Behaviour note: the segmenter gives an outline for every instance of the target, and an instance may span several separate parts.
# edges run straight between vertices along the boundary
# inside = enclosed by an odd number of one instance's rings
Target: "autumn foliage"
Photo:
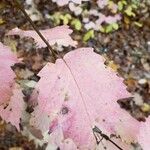
[[[67,53],[62,59],[57,59],[55,63],[50,62],[40,71],[38,75],[41,79],[37,83],[33,92],[34,94],[30,100],[34,110],[30,115],[29,126],[31,126],[38,130],[43,136],[43,138],[48,144],[47,150],[55,149],[59,146],[62,150],[75,150],[77,149],[84,150],[104,149],[104,144],[106,148],[113,150],[117,150],[117,147],[108,140],[105,139],[97,145],[96,138],[98,134],[94,132],[93,128],[96,127],[100,129],[103,133],[109,137],[113,136],[112,140],[123,149],[129,150],[133,148],[131,143],[139,143],[144,150],[148,150],[150,141],[150,122],[148,117],[146,122],[142,123],[133,118],[127,111],[121,109],[117,101],[126,98],[133,96],[127,91],[122,78],[118,76],[116,72],[115,72],[104,64],[105,60],[102,56],[96,54],[92,48],[79,48]],[[15,54],[11,52],[11,49],[1,43],[0,44],[0,115],[3,120],[10,123],[20,130],[20,120],[23,120],[22,115],[25,111],[25,105],[21,88],[19,86],[15,81],[15,74],[11,68],[18,60]],[[41,32],[51,46],[56,43],[59,45],[68,46],[70,45],[75,47],[78,44],[69,36],[72,31],[68,26],[60,26],[52,29],[42,30]],[[39,38],[35,31],[24,31],[17,28],[10,31],[7,35],[19,35],[22,37],[30,37],[34,39],[38,47],[46,47],[45,43]]]

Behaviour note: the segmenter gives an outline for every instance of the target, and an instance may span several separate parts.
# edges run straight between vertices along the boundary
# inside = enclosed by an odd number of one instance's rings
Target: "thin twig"
[[[117,147],[119,150],[124,150],[119,146],[106,135],[102,133],[102,132],[99,128],[95,126],[93,129],[93,132],[99,133],[102,137],[103,138],[106,140],[107,140]],[[100,141],[101,141],[101,140],[100,139]],[[99,142],[98,141],[98,143],[99,143]]]
[[[14,0],[15,5],[16,3],[17,8],[19,8],[22,13],[23,13],[26,18],[30,23],[34,29],[44,42],[47,46],[50,51],[51,51],[52,55],[56,61],[57,57],[54,51],[48,42],[45,38],[37,28],[34,23],[30,18],[24,9],[18,1],[19,0]]]

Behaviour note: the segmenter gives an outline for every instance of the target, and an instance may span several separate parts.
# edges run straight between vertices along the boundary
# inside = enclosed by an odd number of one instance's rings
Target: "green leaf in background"
[[[121,11],[123,10],[123,5],[122,1],[119,1],[118,4],[118,10]]]
[[[127,1],[125,0],[121,0],[122,4],[127,5]]]
[[[105,27],[105,33],[109,33],[115,31],[113,30],[118,30],[119,26],[117,23],[113,23],[108,25]]]
[[[61,20],[60,18],[61,14],[60,12],[58,12],[54,13],[51,17],[51,21],[52,19],[55,25],[59,25]]]
[[[62,20],[64,25],[67,25],[72,18],[70,14],[66,14],[64,15],[60,15],[60,19]]]
[[[114,9],[115,4],[116,5],[113,1],[109,0],[108,3],[108,7],[111,11],[112,13],[116,13],[117,11],[118,10]]]
[[[94,38],[94,30],[90,30],[86,33],[85,34],[83,38],[83,41],[86,42],[90,39],[93,38]]]
[[[105,33],[109,33],[113,31],[113,27],[111,23],[110,25],[107,25],[105,29]]]
[[[51,17],[51,21],[52,19],[55,25],[59,25],[61,22],[62,19],[64,25],[67,25],[72,18],[73,17],[69,14],[65,14],[64,16],[61,12],[58,12],[54,13]]]
[[[105,33],[105,28],[102,26],[100,26],[100,32]]]
[[[139,27],[142,27],[144,25],[142,23],[138,22],[135,21],[134,24]]]
[[[131,4],[131,6],[132,8],[137,9],[138,8],[137,5],[133,4]]]
[[[113,29],[118,30],[119,26],[117,23],[113,23],[111,24],[113,28]]]
[[[134,4],[138,7],[140,4],[141,0],[131,0],[131,3]]]
[[[134,14],[132,6],[128,6],[126,10],[124,11],[128,16],[132,16],[135,17],[135,12]]]
[[[81,21],[78,19],[73,19],[71,23],[72,27],[73,25],[76,30],[81,30],[82,26]]]

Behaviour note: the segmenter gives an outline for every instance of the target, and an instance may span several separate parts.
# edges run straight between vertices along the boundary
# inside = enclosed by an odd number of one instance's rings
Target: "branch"
[[[13,0],[14,3],[17,8],[19,8],[20,11],[24,14],[25,18],[29,21],[33,28],[44,42],[47,46],[50,51],[51,51],[52,55],[56,61],[57,58],[57,54],[56,56],[55,52],[52,48],[48,42],[45,38],[37,28],[36,26],[29,16],[26,12],[24,8],[23,8],[18,0]]]
[[[103,134],[101,130],[97,127],[95,126],[93,129],[93,133],[95,133],[95,132],[101,135],[101,137],[105,139],[106,140],[107,140],[116,146],[119,150],[123,150],[123,149],[110,139],[107,135]],[[96,140],[97,142],[97,137]],[[94,135],[95,137],[95,134]],[[101,140],[100,139],[100,141],[101,141]],[[99,143],[99,142],[98,141],[98,143]]]

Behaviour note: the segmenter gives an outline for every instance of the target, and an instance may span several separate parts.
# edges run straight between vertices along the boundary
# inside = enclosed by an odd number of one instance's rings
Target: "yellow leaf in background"
[[[111,9],[112,9],[112,8],[114,4],[114,2],[110,0],[108,3],[108,8]]]
[[[124,11],[128,16],[132,16],[135,17],[135,12],[134,14],[132,6],[128,6],[126,10]]]
[[[105,29],[105,33],[109,33],[113,31],[113,27],[110,23],[110,25],[107,25]]]
[[[120,1],[125,5],[127,5],[127,1],[125,0]]]
[[[141,108],[142,111],[145,112],[150,112],[150,105],[146,103],[144,103]]]
[[[89,39],[94,38],[94,30],[90,30],[84,35],[83,40],[85,42],[87,42]]]
[[[64,15],[60,15],[60,19],[62,20],[64,25],[67,25],[72,18],[70,14],[66,14]]]
[[[114,63],[113,61],[109,61],[108,63],[108,67],[112,68],[113,70],[117,72],[117,70],[121,67],[119,65]]]
[[[9,46],[14,53],[18,52],[17,51],[17,44],[16,40],[10,39],[12,38],[5,38],[4,43]]]
[[[116,13],[117,11],[118,10],[114,8],[117,6],[113,1],[109,1],[108,3],[108,7],[111,11],[112,13]]]
[[[124,18],[124,22],[127,24],[130,24],[130,19],[129,18],[125,16]]]
[[[60,18],[61,14],[60,12],[58,12],[54,13],[51,17],[51,21],[52,19],[55,25],[59,25],[61,20]]]
[[[0,9],[3,9],[6,5],[6,3],[2,2],[0,2]]]
[[[101,26],[100,27],[100,32],[105,33],[105,28]]]
[[[4,23],[6,22],[1,18],[0,19],[0,25]]]
[[[123,4],[122,1],[119,1],[118,4],[118,9],[120,12],[123,8]]]
[[[139,27],[142,27],[144,25],[142,23],[138,22],[135,21],[134,24]]]
[[[82,24],[80,20],[78,19],[73,19],[71,23],[71,25],[73,25],[74,26],[76,30],[81,30],[82,26]]]
[[[117,23],[113,23],[111,24],[113,28],[113,29],[118,30],[119,26]]]

